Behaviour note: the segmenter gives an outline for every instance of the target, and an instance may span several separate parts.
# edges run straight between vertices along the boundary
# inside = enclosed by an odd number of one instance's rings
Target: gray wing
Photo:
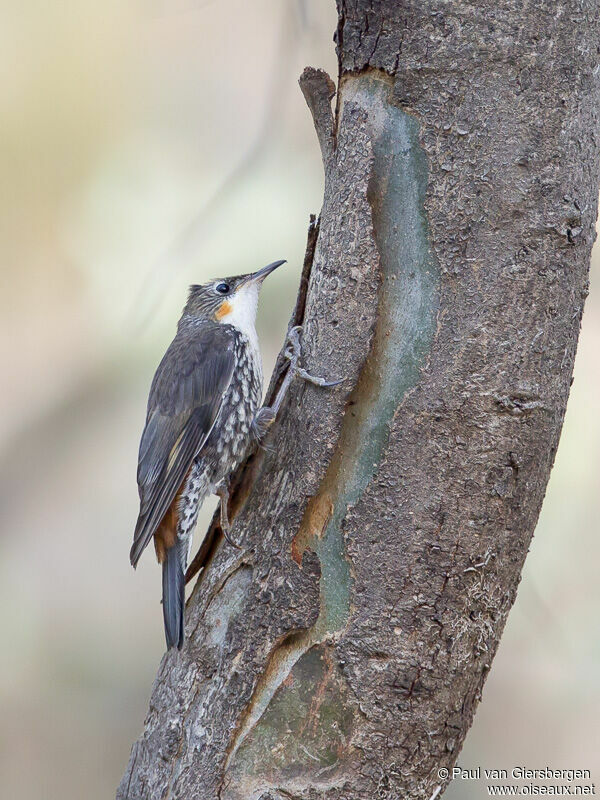
[[[150,392],[146,424],[140,443],[137,478],[140,497],[140,510],[130,554],[131,563],[136,566],[142,552],[156,531],[213,427],[232,376],[234,367],[234,335],[231,328],[218,324],[205,323],[192,330],[186,329],[179,332],[169,347],[156,372]]]

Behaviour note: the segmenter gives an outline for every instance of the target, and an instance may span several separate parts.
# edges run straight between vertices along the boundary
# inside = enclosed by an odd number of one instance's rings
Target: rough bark
[[[328,392],[297,380],[269,441],[270,450],[256,457],[240,477],[233,534],[251,549],[241,556],[215,536],[203,554],[204,568],[188,604],[185,648],[164,657],[152,694],[149,715],[119,790],[118,798],[332,799],[439,797],[437,768],[455,763],[515,595],[555,454],[569,390],[596,219],[599,163],[597,142],[599,7],[597,0],[518,3],[514,0],[461,2],[339,0],[337,42],[341,73],[334,116],[330,109],[331,84],[323,73],[307,70],[300,82],[315,120],[327,177],[317,245],[306,254],[308,283],[294,316],[304,322],[305,366],[316,374],[346,378],[340,388]]]

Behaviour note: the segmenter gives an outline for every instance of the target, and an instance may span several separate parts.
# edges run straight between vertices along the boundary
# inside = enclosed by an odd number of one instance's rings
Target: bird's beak
[[[285,260],[278,260],[249,275],[247,279],[248,282],[257,283],[262,283],[263,280],[276,269],[280,266],[287,262]]]

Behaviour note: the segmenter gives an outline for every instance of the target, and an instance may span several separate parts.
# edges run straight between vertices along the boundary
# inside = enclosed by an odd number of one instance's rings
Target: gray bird
[[[273,421],[292,377],[295,373],[323,387],[337,383],[314,378],[297,366],[299,351],[299,329],[292,329],[286,354],[291,364],[272,408],[260,408],[263,388],[262,366],[255,323],[259,290],[264,279],[285,261],[277,261],[254,273],[212,281],[206,285],[192,286],[175,336],[158,367],[151,386],[145,427],[140,442],[137,477],[140,499],[140,509],[130,555],[131,565],[136,566],[143,551],[153,536],[157,558],[162,567],[163,614],[167,647],[181,647],[184,639],[185,573],[199,508],[209,494],[218,494],[221,502],[221,527],[229,540],[227,518],[228,478],[244,457],[252,438],[260,439]]]

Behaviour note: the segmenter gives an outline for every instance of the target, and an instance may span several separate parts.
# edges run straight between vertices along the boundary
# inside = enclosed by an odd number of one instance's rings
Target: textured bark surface
[[[338,0],[340,79],[334,117],[330,111],[331,84],[322,72],[307,71],[300,82],[314,117],[326,172],[325,194],[316,247],[307,252],[307,285],[294,316],[305,325],[305,366],[314,373],[345,378],[344,385],[328,392],[297,380],[268,441],[273,450],[256,456],[240,479],[233,534],[251,549],[241,556],[214,536],[202,556],[205,565],[188,605],[185,648],[162,659],[142,737],[134,746],[118,798],[295,799],[430,798],[438,789],[437,769],[454,763],[469,726],[511,605],[547,484],[565,411],[587,281],[598,193],[599,2],[427,2]]]

